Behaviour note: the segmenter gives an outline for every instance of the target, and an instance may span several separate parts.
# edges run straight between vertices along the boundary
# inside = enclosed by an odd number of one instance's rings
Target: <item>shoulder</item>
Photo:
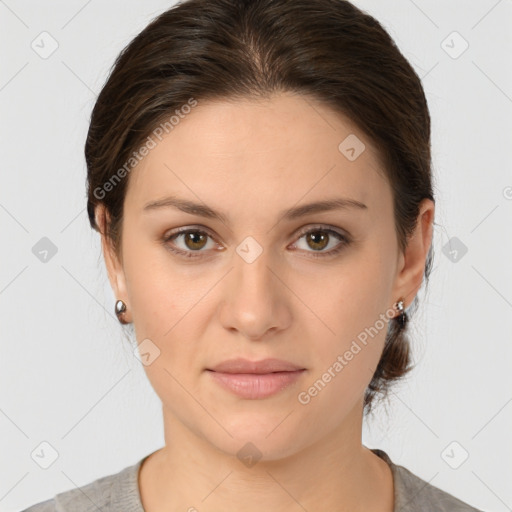
[[[394,464],[384,450],[376,449],[370,450],[383,459],[390,465],[393,475],[394,482],[395,510],[402,512],[414,512],[422,510],[436,510],[436,512],[482,512],[452,495],[432,485],[411,472],[406,468],[400,465]]]
[[[141,503],[138,485],[138,470],[144,458],[132,465],[127,467],[117,473],[105,476],[91,482],[81,487],[62,492],[56,495],[51,499],[33,505],[21,512],[96,512],[100,510],[104,512],[144,512]]]

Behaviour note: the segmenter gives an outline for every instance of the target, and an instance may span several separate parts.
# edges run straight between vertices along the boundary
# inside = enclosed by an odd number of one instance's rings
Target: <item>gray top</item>
[[[144,512],[141,501],[138,484],[138,472],[141,464],[148,455],[131,466],[127,467],[117,473],[100,478],[80,488],[72,489],[58,494],[52,499],[31,506],[22,512],[96,512],[100,510],[104,512]],[[392,471],[394,482],[394,512],[417,512],[421,511],[436,512],[483,512],[475,508],[421,479],[402,466],[394,464],[384,450],[376,449],[370,450],[387,462]]]

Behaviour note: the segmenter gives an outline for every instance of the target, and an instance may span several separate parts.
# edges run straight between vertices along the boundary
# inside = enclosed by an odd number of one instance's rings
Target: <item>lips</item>
[[[269,397],[280,392],[297,381],[307,369],[287,361],[276,359],[267,359],[259,361],[252,361],[239,358],[225,361],[207,370],[215,382],[224,389],[244,399],[261,399]]]
[[[221,373],[240,374],[265,374],[277,372],[291,372],[304,369],[303,367],[287,361],[271,358],[258,361],[252,361],[241,358],[234,359],[228,360],[208,369],[209,370]]]

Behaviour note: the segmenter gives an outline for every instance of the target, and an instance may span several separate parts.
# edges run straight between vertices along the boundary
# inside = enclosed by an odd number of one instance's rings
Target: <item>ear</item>
[[[115,253],[112,241],[106,234],[106,227],[110,220],[110,215],[102,203],[95,207],[95,216],[97,224],[101,234],[101,240],[102,250],[109,280],[116,299],[121,299],[127,304],[127,310],[122,317],[127,323],[131,322],[130,316],[130,311],[125,277],[122,263]]]
[[[426,261],[432,240],[435,205],[433,201],[429,199],[424,199],[420,204],[419,212],[416,226],[414,231],[411,235],[406,248],[404,252],[400,254],[400,259],[398,271],[393,292],[393,299],[397,301],[400,297],[404,297],[404,309],[411,304],[420,288],[423,280]]]

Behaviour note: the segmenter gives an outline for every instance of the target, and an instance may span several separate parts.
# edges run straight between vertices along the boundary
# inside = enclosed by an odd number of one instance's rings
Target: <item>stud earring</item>
[[[128,323],[122,318],[123,313],[125,313],[127,308],[125,303],[121,300],[117,300],[115,304],[115,312],[120,323],[124,324]]]
[[[395,307],[399,313],[398,320],[399,324],[401,328],[405,327],[408,318],[407,317],[404,306],[404,302],[403,298],[401,298],[395,303]]]

